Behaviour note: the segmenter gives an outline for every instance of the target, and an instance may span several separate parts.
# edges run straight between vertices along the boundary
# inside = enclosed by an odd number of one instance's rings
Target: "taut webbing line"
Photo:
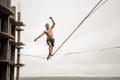
[[[87,15],[81,22],[73,31],[65,40],[57,49],[53,54],[54,56],[56,53],[65,43],[74,33],[82,24],[87,18],[95,12],[94,10],[96,10],[96,8],[99,9],[97,8],[102,1],[103,0],[100,0],[95,6]]]
[[[97,7],[96,8],[90,15],[91,15],[97,10],[105,4],[108,0],[106,0]]]
[[[120,49],[120,44],[119,46],[115,46],[104,48],[91,50],[82,51],[74,52],[70,52],[65,54],[65,56],[67,56],[71,54],[78,54],[91,52],[96,52],[97,50],[97,54],[98,53],[102,51],[108,50],[112,49],[110,50],[115,49]],[[46,57],[43,57],[36,55],[23,54],[21,55],[24,56],[33,57],[37,58],[46,59]]]

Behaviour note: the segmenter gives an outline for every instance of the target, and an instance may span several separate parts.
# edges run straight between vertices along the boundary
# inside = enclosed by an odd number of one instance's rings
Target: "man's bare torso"
[[[45,30],[44,32],[47,36],[47,38],[49,38],[53,39],[53,33],[52,29],[47,29],[49,30]]]

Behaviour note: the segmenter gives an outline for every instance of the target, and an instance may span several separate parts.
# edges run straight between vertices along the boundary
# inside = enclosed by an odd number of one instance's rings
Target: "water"
[[[26,77],[24,78],[20,78],[20,80],[120,80],[120,77]]]

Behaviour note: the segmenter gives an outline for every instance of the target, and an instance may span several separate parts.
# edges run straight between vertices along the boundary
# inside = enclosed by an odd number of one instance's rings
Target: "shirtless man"
[[[45,24],[46,30],[40,35],[36,38],[35,37],[34,41],[38,41],[36,40],[38,39],[44,35],[45,33],[47,37],[46,43],[47,42],[49,49],[49,53],[47,59],[47,60],[51,57],[49,56],[53,56],[52,55],[54,44],[54,42],[53,31],[52,31],[55,25],[55,23],[52,17],[49,17],[49,20],[50,18],[53,24],[51,27],[50,27],[48,23]]]

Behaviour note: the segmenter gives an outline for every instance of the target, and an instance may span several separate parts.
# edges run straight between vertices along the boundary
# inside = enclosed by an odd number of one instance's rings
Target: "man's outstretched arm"
[[[53,29],[55,25],[55,23],[52,17],[48,17],[52,20],[53,26],[52,24],[51,29]]]
[[[38,39],[44,35],[44,31],[43,33],[33,40],[36,41],[38,40],[36,39]]]

